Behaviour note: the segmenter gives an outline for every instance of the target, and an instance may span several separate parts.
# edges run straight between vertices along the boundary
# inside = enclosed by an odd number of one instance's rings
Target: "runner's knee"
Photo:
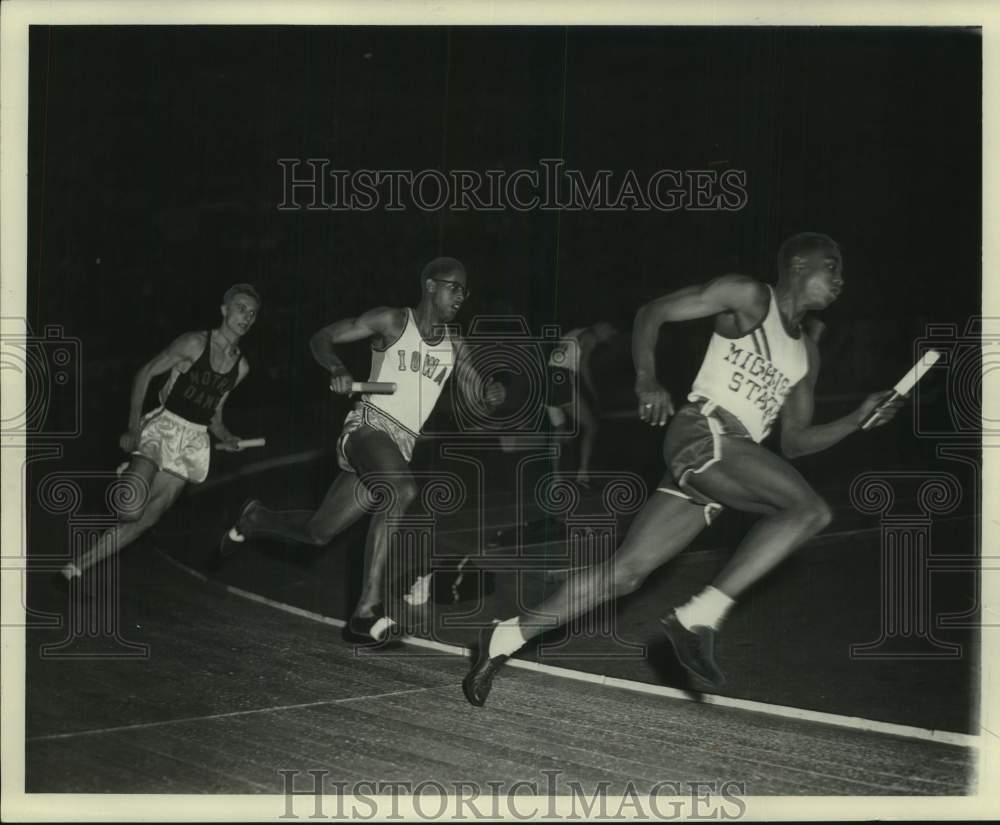
[[[144,509],[140,507],[138,508],[118,508],[116,511],[117,520],[123,523],[134,523],[139,521],[144,515]]]
[[[613,570],[613,580],[614,596],[621,597],[633,593],[641,587],[647,576],[646,572],[637,570],[625,565],[622,565]]]
[[[829,506],[822,498],[816,496],[797,505],[795,509],[803,522],[811,528],[814,532],[818,532],[826,528],[831,522],[833,518],[832,512]]]
[[[112,504],[117,520],[124,523],[133,523],[140,520],[151,503],[149,495],[149,485],[147,480],[139,474],[126,473],[116,485],[111,495]]]
[[[324,524],[314,522],[310,522],[306,527],[305,536],[307,543],[317,547],[327,545],[335,536],[338,531]]]
[[[831,509],[827,503],[822,499],[818,499],[816,510],[816,518],[819,530],[825,529],[833,520],[833,514]]]
[[[154,497],[143,506],[133,509],[119,511],[123,514],[119,519],[124,523],[134,524],[141,522],[142,531],[154,526],[160,519],[169,507],[172,501],[160,499]]]
[[[418,495],[417,485],[413,477],[401,476],[382,480],[367,480],[371,497],[369,505],[374,508],[372,512],[376,514],[387,512],[404,512]]]

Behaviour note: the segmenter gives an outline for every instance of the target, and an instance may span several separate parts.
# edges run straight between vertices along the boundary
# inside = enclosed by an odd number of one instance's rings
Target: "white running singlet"
[[[773,291],[769,285],[770,300],[767,313],[760,324],[742,337],[733,339],[713,333],[701,367],[688,397],[691,401],[705,399],[726,410],[741,421],[755,441],[760,442],[768,435],[791,388],[807,374],[808,356],[801,330],[797,338],[786,333]]]
[[[383,350],[372,347],[372,364],[369,382],[395,382],[398,388],[394,394],[366,394],[362,396],[363,403],[368,404],[413,434],[418,436],[424,423],[434,408],[445,383],[451,376],[455,362],[454,347],[450,336],[446,331],[440,342],[433,344],[426,342],[421,335],[411,309],[407,308],[407,317],[403,330],[397,339]]]

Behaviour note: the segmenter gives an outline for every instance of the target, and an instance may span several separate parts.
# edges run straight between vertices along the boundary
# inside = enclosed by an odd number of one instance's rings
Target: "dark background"
[[[308,338],[319,326],[379,304],[415,304],[420,267],[435,254],[452,254],[468,264],[474,296],[461,314],[509,312],[525,315],[533,329],[553,321],[567,328],[605,318],[627,328],[640,304],[673,288],[735,270],[772,279],[774,254],[783,236],[801,230],[826,231],[843,244],[847,289],[828,316],[819,395],[870,391],[891,383],[911,361],[912,343],[929,321],[959,323],[980,310],[981,44],[977,30],[874,28],[687,28],[32,27],[30,62],[29,324],[59,324],[82,343],[85,428],[122,429],[133,371],[182,331],[217,324],[220,295],[232,282],[250,280],[265,294],[266,309],[245,344],[255,371],[238,396],[249,409],[281,399],[285,406],[324,398],[325,382],[308,355]],[[659,169],[746,170],[748,204],[738,212],[420,212],[280,212],[283,176],[277,158],[328,158],[339,169],[537,169],[539,159],[557,157],[589,177],[600,168],[645,179]],[[664,334],[675,392],[693,377],[705,339],[704,324]],[[612,406],[630,405],[627,341],[604,356]],[[354,367],[365,371],[365,348],[357,347]]]
[[[235,281],[252,281],[266,298],[260,320],[243,343],[253,370],[226,408],[226,421],[236,434],[269,438],[260,453],[212,456],[216,495],[188,497],[152,532],[175,552],[208,553],[242,496],[231,478],[251,462],[333,444],[349,402],[329,395],[324,374],[309,356],[308,339],[320,326],[380,304],[416,304],[420,267],[438,253],[464,260],[473,294],[460,315],[523,314],[532,332],[554,322],[566,329],[606,318],[626,332],[640,304],[679,287],[735,270],[773,280],[777,247],[787,234],[805,230],[828,232],[844,249],[846,290],[826,313],[816,420],[844,415],[868,392],[890,386],[913,361],[915,343],[933,323],[963,329],[981,310],[981,42],[977,31],[960,29],[738,28],[33,27],[30,40],[28,321],[36,332],[51,324],[78,341],[80,406],[55,403],[46,413],[83,437],[64,439],[62,458],[28,465],[27,489],[50,470],[111,470],[122,458],[116,442],[127,421],[130,382],[138,367],[183,331],[215,326],[222,292]],[[850,560],[828,536],[802,551],[753,592],[743,611],[753,617],[741,655],[762,651],[744,694],[761,701],[792,702],[780,690],[800,691],[802,706],[907,721],[948,729],[975,729],[976,639],[962,637],[972,653],[950,670],[929,662],[912,681],[904,666],[837,675],[846,647],[804,627],[868,640],[878,620],[878,516],[858,514],[847,493],[858,472],[894,469],[953,473],[967,491],[952,524],[937,525],[934,552],[968,556],[979,546],[977,388],[954,403],[955,375],[979,376],[978,335],[921,383],[921,396],[893,424],[795,464],[839,513],[835,528],[868,535],[841,537]],[[338,169],[538,169],[541,158],[560,158],[589,178],[600,169],[645,180],[659,169],[745,170],[749,202],[737,212],[622,212],[278,211],[284,192],[279,158],[326,158]],[[301,564],[247,556],[251,589],[286,588],[274,598],[329,611],[329,583],[360,580],[361,525],[332,552],[309,553]],[[662,473],[661,431],[618,417],[605,420],[595,455],[597,470],[630,470],[654,484]],[[706,322],[665,327],[657,355],[662,377],[676,397],[686,393],[708,338]],[[280,469],[265,490],[283,507],[315,507],[336,470],[329,450],[317,462]],[[594,355],[603,408],[634,408],[628,336]],[[979,580],[967,572],[935,576],[934,611],[977,610]],[[64,520],[48,517],[28,494],[29,535],[34,553],[67,552]],[[665,570],[668,585],[694,570],[699,588],[721,556],[694,553]],[[732,548],[749,522],[732,512],[704,535],[704,546]],[[667,603],[656,583],[624,606],[647,628],[643,605]],[[782,643],[813,645],[778,657],[764,616],[773,617]],[[367,373],[367,350],[360,343],[344,352],[357,376]],[[427,438],[414,455],[415,468],[440,461]],[[515,454],[496,462],[496,478],[510,478]],[[939,452],[944,443],[964,444],[966,461]],[[803,663],[819,689],[803,693]],[[258,496],[257,475],[241,483]]]

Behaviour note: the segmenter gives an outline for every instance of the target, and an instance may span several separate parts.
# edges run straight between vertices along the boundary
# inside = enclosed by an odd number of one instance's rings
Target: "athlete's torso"
[[[413,433],[417,435],[436,404],[442,390],[453,372],[455,360],[455,347],[447,330],[439,342],[430,343],[422,337],[411,309],[407,308],[404,326],[399,336],[382,349],[372,346],[372,366],[369,380],[375,382],[394,382],[397,386],[396,392],[390,395],[364,395],[361,401],[374,407]]]
[[[808,356],[801,329],[795,337],[785,330],[773,290],[768,286],[769,303],[766,315],[760,323],[742,337],[728,338],[714,331],[701,367],[692,387],[688,400],[708,399],[737,417],[756,441],[762,441],[769,433],[791,388],[805,376],[808,370]]]
[[[221,373],[214,370],[211,363],[212,335],[210,330],[206,336],[205,346],[201,354],[184,373],[174,368],[160,394],[161,401],[166,409],[193,423],[209,424],[224,394],[232,390],[237,382],[240,358],[238,351],[231,369]]]

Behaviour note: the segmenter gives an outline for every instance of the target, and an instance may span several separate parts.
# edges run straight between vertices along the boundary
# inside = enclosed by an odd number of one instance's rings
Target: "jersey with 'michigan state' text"
[[[729,338],[713,333],[701,367],[692,387],[688,400],[706,399],[730,412],[741,421],[755,441],[760,442],[768,435],[791,388],[805,376],[808,370],[808,355],[801,331],[798,337],[793,337],[785,330],[773,290],[768,286],[770,299],[767,313],[759,325],[740,338]]]

